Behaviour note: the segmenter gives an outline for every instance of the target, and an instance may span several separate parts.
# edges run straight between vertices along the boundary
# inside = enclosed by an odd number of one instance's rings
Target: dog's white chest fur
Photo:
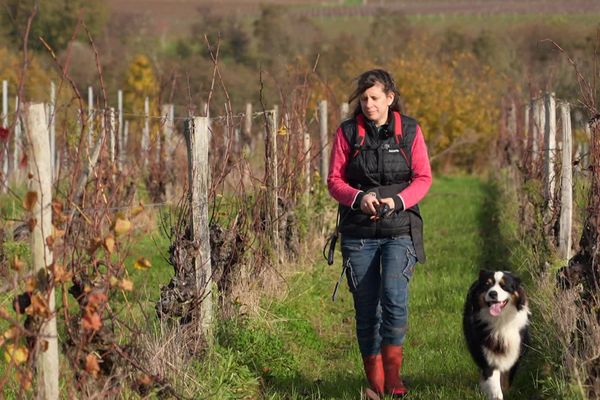
[[[518,311],[516,308],[509,305],[500,316],[496,317],[490,316],[487,310],[480,310],[479,317],[481,320],[486,322],[491,331],[489,341],[483,345],[483,353],[491,367],[502,372],[508,371],[513,366],[520,356],[521,346],[521,331],[528,323],[529,310],[527,306]]]

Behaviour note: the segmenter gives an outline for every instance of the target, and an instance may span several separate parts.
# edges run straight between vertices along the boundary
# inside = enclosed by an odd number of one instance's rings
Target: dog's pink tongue
[[[502,303],[493,303],[489,308],[490,314],[495,317],[499,315],[502,311]]]

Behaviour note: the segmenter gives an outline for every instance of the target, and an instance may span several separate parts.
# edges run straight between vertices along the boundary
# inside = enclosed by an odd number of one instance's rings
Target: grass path
[[[499,239],[494,202],[496,198],[494,191],[486,184],[473,177],[436,178],[430,192],[421,205],[425,221],[425,234],[428,263],[419,265],[411,283],[409,329],[406,345],[404,373],[412,391],[406,399],[483,399],[477,389],[478,373],[464,345],[461,327],[463,301],[468,287],[482,267],[506,269],[507,252]],[[315,265],[307,271],[297,273],[291,279],[289,292],[283,300],[266,300],[259,323],[231,324],[221,331],[220,343],[230,349],[238,347],[239,361],[260,377],[264,399],[360,399],[361,388],[365,385],[360,357],[354,337],[353,306],[345,281],[341,284],[336,303],[329,298],[339,274],[341,256],[338,252],[335,265],[330,267],[315,255]],[[535,399],[531,369],[526,366],[521,372],[507,399]]]

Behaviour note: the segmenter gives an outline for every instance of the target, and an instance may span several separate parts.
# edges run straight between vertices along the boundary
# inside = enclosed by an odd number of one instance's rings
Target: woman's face
[[[384,85],[378,82],[373,86],[364,91],[360,97],[360,103],[363,114],[369,119],[375,122],[376,126],[379,126],[387,122],[388,113],[389,107],[392,103],[394,99],[394,93],[392,92],[386,94],[384,91]]]

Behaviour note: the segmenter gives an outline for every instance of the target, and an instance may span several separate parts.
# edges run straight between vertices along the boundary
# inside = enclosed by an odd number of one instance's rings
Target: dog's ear
[[[516,301],[516,307],[518,311],[522,311],[523,307],[528,305],[528,299],[523,287],[519,284],[517,287],[516,293],[515,293],[517,298]]]
[[[506,270],[501,272],[504,274],[511,277],[517,284],[520,284],[521,282],[520,278],[513,272],[511,271]]]
[[[479,272],[479,279],[482,280],[489,276],[491,272],[487,270],[483,269],[482,268]]]

